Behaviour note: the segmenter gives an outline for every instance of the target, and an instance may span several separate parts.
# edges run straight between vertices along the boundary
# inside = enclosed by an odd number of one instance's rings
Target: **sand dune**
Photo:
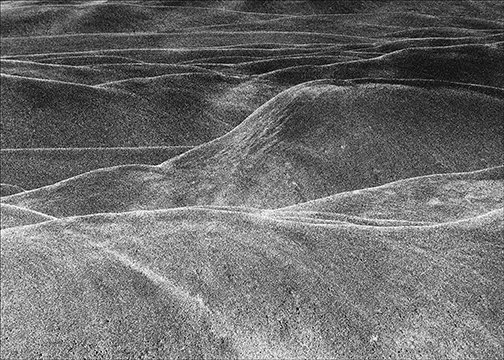
[[[56,218],[37,212],[27,209],[7,204],[0,204],[1,229],[23,226],[28,225],[35,224],[56,219]]]
[[[402,24],[393,20],[400,19],[404,21],[405,14],[400,17],[395,14],[390,14],[388,18],[382,14],[358,14],[341,15],[325,14],[294,16],[227,24],[220,24],[204,27],[210,30],[241,31],[256,31],[260,30],[279,31],[295,31],[299,29],[306,29],[311,32],[331,32],[353,36],[360,36],[375,40],[380,37],[413,38],[422,38],[439,37],[444,38],[479,37],[487,35],[498,34],[504,32],[504,23],[488,21],[482,22],[480,26],[475,28],[462,26],[457,18],[450,19],[445,17],[430,17],[428,20],[424,18],[420,20],[415,30],[412,24]],[[403,27],[408,30],[398,30]],[[418,19],[423,15],[417,15]]]
[[[309,202],[267,212],[273,214],[285,212],[289,213],[303,211],[326,214],[343,214],[362,218],[411,221],[434,223],[450,222],[479,216],[504,207],[504,166],[494,168],[464,173],[438,174],[402,180],[377,187],[342,193]]]
[[[188,8],[180,6],[176,8],[159,6],[155,7],[143,6],[129,2],[102,3],[90,1],[84,4],[76,4],[72,6],[64,6],[52,3],[41,6],[40,2],[33,4],[26,3],[21,6],[2,7],[2,37],[13,36],[50,35],[77,33],[121,32],[170,31],[218,23],[230,23],[251,20],[270,19],[278,16],[265,14],[241,13],[233,13],[217,9],[193,7]],[[13,5],[21,3],[16,1]]]
[[[463,45],[457,46],[404,49],[371,59],[357,60],[340,51],[323,50],[324,55],[312,54],[268,57],[236,64],[208,63],[208,58],[190,61],[194,65],[130,64],[107,64],[95,65],[91,68],[4,60],[7,66],[1,70],[7,74],[21,76],[4,76],[2,82],[2,125],[5,130],[2,134],[2,147],[92,147],[197,145],[223,135],[237,125],[258,107],[287,87],[315,79],[347,79],[367,77],[430,79],[478,84],[500,87],[504,86],[504,76],[501,64],[504,60],[503,49],[489,45]],[[104,85],[97,88],[79,84]],[[250,75],[261,75],[258,80]]]
[[[237,212],[197,209],[174,210],[93,216],[69,219],[2,231],[2,320],[5,331],[1,357],[29,358],[41,353],[49,357],[143,357],[163,358],[167,356],[225,358],[329,358],[346,357],[367,359],[444,358],[497,359],[502,352],[503,257],[499,250],[504,214],[501,209],[472,219],[435,226],[376,227],[320,223],[308,224]]]
[[[2,107],[4,127],[2,146],[20,148],[43,147],[93,147],[198,145],[224,135],[261,105],[289,86],[320,79],[388,78],[429,79],[503,87],[504,77],[502,72],[504,24],[494,16],[499,7],[491,2],[477,7],[481,18],[440,15],[436,9],[428,9],[421,5],[396,4],[396,9],[390,12],[383,2],[274,2],[210,2],[185,4],[177,3],[153,3],[143,6],[139,3],[92,2],[61,6],[50,2],[3,5],[2,18],[2,73],[19,78],[6,77],[2,82]],[[97,86],[122,81],[133,85],[126,93],[96,91],[79,85]],[[47,80],[43,92],[57,104],[43,110],[38,106],[40,79]],[[48,136],[37,124],[48,123],[54,135]],[[176,85],[160,82],[160,78],[181,79]],[[469,11],[464,1],[455,8],[460,14]],[[80,135],[81,127],[68,122],[66,118],[72,118],[84,127],[84,136]],[[22,102],[13,100],[31,93],[36,97]],[[59,82],[77,84],[71,90]],[[13,82],[25,84],[16,87],[9,84]],[[184,79],[188,73],[194,79]],[[194,93],[194,83],[200,88]],[[106,120],[96,125],[98,118]]]
[[[190,1],[151,4],[128,2],[91,2],[69,6],[49,3],[45,5],[25,3],[21,6],[2,6],[2,36],[54,35],[72,33],[171,31],[182,29],[199,29],[207,27],[226,27],[230,29],[244,29],[253,24],[261,25],[263,29],[278,29],[277,27],[290,30],[306,27],[305,22],[317,17],[317,24],[308,23],[321,29],[342,32],[361,27],[366,24],[374,25],[376,30],[381,26],[447,27],[477,29],[504,29],[504,24],[498,18],[497,3],[487,2],[481,6],[481,10],[488,19],[454,16],[428,16],[429,12],[438,11],[442,4],[438,4],[434,7],[426,7],[415,13],[413,9],[419,5],[403,3],[390,11],[383,10],[377,13],[369,12],[376,3],[383,6],[383,2],[375,1],[230,1],[223,2],[215,1],[200,2]],[[465,4],[461,0],[458,5],[459,11]],[[362,23],[355,21],[356,17],[363,20]],[[335,18],[339,21],[326,21]],[[359,10],[359,15],[352,14]],[[15,5],[21,2],[10,2]]]
[[[235,45],[216,47],[207,47],[191,49],[152,48],[136,49],[121,49],[123,50],[112,49],[80,51],[69,51],[57,53],[50,52],[43,54],[19,55],[14,55],[3,57],[4,59],[19,60],[47,63],[59,63],[64,64],[70,61],[70,64],[85,65],[94,65],[102,63],[108,64],[112,62],[119,63],[139,61],[137,62],[150,63],[173,64],[181,62],[193,61],[204,58],[213,58],[223,56],[250,56],[266,58],[271,56],[304,54],[318,52],[324,49],[339,47],[332,44],[283,44],[265,43]],[[114,60],[118,58],[124,60]]]
[[[112,147],[197,145],[215,138],[226,133],[263,103],[279,91],[264,81],[246,81],[218,74],[188,73],[151,78],[136,78],[118,83],[107,83],[100,86],[91,86],[65,82],[8,75],[2,75],[1,87],[2,125],[1,148],[78,147]]]
[[[134,78],[153,77],[164,75],[182,73],[193,73],[197,72],[208,73],[212,71],[200,67],[188,65],[150,64],[136,62],[132,59],[126,59],[127,63],[117,63],[116,58],[112,59],[115,63],[109,63],[103,60],[104,56],[99,56],[99,63],[92,67],[87,63],[81,66],[76,63],[69,65],[56,64],[52,63],[48,64],[37,62],[1,59],[0,64],[3,74],[20,76],[31,78],[36,78],[66,82],[89,85],[98,85],[104,83]],[[73,60],[83,60],[79,57],[72,57]],[[96,60],[96,55],[92,59]],[[86,61],[90,58],[85,57]]]
[[[156,165],[171,158],[191,149],[191,147],[179,146],[180,147],[117,148],[107,148],[33,149],[0,149],[0,182],[17,184],[22,186],[26,189],[33,189],[52,184],[86,172],[102,168],[130,164],[147,164]],[[2,185],[2,196],[10,195],[24,190],[19,188],[10,190]]]
[[[339,61],[333,64],[317,65],[315,61],[308,65],[302,65],[302,61],[292,66],[280,66],[275,70],[260,65],[260,61],[253,66],[247,68],[258,74],[262,73],[261,78],[280,83],[294,85],[310,80],[331,78],[336,79],[347,79],[371,77],[378,77],[396,79],[427,79],[485,85],[503,88],[504,84],[504,73],[501,64],[504,60],[504,50],[492,45],[463,45],[459,46],[406,48],[368,59],[349,61]]]
[[[396,51],[402,49],[424,47],[439,47],[448,46],[465,45],[488,44],[503,42],[504,36],[503,32],[497,34],[492,34],[478,37],[454,38],[441,38],[437,37],[431,38],[423,38],[419,39],[415,38],[411,39],[403,39],[391,41],[375,46],[369,50],[384,52]]]
[[[341,0],[327,1],[211,0],[81,1],[41,0],[33,1],[0,1],[0,101],[1,329],[0,359],[197,359],[440,359],[501,360],[504,349],[504,142],[504,6],[502,1],[423,1]]]
[[[445,38],[452,38],[474,36],[480,36],[486,34],[498,34],[502,32],[502,29],[471,29],[449,26],[442,27],[428,27],[410,28],[406,30],[393,31],[386,34],[386,36],[393,38],[434,38],[438,37]]]
[[[170,33],[141,33],[137,34],[125,33],[106,33],[24,37],[6,37],[0,39],[1,56],[38,54],[52,52],[62,52],[70,50],[78,51],[79,49],[96,50],[105,49],[158,48],[182,48],[213,47],[266,42],[287,44],[352,43],[358,40],[367,40],[352,36],[326,33],[267,31],[234,32],[216,31],[202,31],[200,32],[191,32],[189,37],[186,32]]]
[[[5,202],[29,208],[59,217],[94,213],[177,207],[192,205],[238,205],[275,208],[332,195],[339,192],[367,188],[406,178],[428,174],[468,171],[500,165],[502,161],[502,114],[504,110],[503,97],[495,97],[455,84],[414,81],[389,84],[384,81],[320,81],[300,85],[285,91],[261,107],[231,132],[216,140],[200,146],[157,167],[135,166],[98,170],[45,188],[6,198]]]

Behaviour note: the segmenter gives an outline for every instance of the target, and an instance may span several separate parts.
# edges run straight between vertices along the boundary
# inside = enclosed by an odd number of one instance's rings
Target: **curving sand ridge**
[[[169,210],[70,218],[32,226],[2,230],[2,319],[3,327],[2,358],[29,358],[41,353],[54,358],[70,355],[80,357],[151,357],[300,358],[350,357],[363,359],[440,357],[447,358],[458,356],[474,359],[497,359],[502,350],[504,335],[500,326],[503,312],[504,262],[499,248],[503,231],[504,212],[500,209],[471,219],[434,226],[380,227],[286,221],[252,213],[199,209]]]
[[[245,71],[259,74],[261,78],[286,84],[294,85],[306,81],[331,78],[336,79],[347,79],[373,77],[396,79],[429,79],[440,81],[461,82],[471,84],[479,84],[489,86],[500,87],[504,86],[504,73],[500,65],[504,59],[504,53],[503,49],[494,45],[479,45],[465,45],[434,47],[433,46],[412,48],[407,47],[367,59],[356,59],[352,61],[337,61],[333,63],[317,65],[316,62],[306,65],[299,61],[297,65],[291,66],[278,66],[278,70],[270,68],[276,64],[272,61],[265,63],[258,62],[236,65]]]
[[[74,60],[73,65],[63,64],[55,64],[54,58],[51,63],[43,63],[30,61],[1,59],[0,63],[3,74],[59,81],[64,82],[88,85],[97,85],[109,82],[123,80],[133,78],[142,78],[181,73],[193,73],[198,72],[207,73],[211,73],[211,70],[189,65],[151,64],[136,62],[132,59],[117,57],[108,57],[111,63],[107,65],[106,56],[96,56],[86,57],[74,56],[68,59]],[[97,65],[92,67],[87,65],[92,61],[96,62],[99,60]],[[122,63],[117,59],[125,59]],[[82,65],[77,65],[79,61],[82,61]]]
[[[456,221],[481,215],[502,208],[504,204],[504,166],[471,172],[431,175],[401,180],[380,186],[336,194],[329,197],[265,212],[269,214],[281,215],[285,213],[290,214],[305,211],[314,215],[341,214],[376,220],[380,219],[422,222],[429,224]]]
[[[41,187],[55,183],[83,173],[102,168],[130,164],[157,164],[191,149],[188,145],[171,147],[99,148],[69,148],[5,149],[0,150],[0,183],[15,183],[27,190]],[[6,187],[2,197],[26,190],[19,189],[9,194]]]
[[[34,211],[7,204],[0,204],[1,229],[16,227],[39,223],[56,219],[55,217],[50,216]]]
[[[7,196],[11,195],[25,191],[24,189],[20,187],[20,186],[2,182],[0,185],[1,194],[0,196]],[[2,180],[3,182],[3,177]]]
[[[398,84],[369,80],[353,82],[320,81],[300,85],[287,90],[265,104],[227,135],[189,151],[156,167],[142,166],[128,166],[97,170],[54,185],[7,198],[3,201],[60,217],[95,213],[176,207],[192,205],[238,205],[275,208],[332,195],[339,192],[370,187],[401,179],[428,174],[475,170],[501,164],[503,100],[456,84],[404,81]]]

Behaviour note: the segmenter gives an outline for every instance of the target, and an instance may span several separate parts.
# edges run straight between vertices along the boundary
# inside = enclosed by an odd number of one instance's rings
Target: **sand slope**
[[[0,204],[0,209],[1,225],[0,225],[2,229],[33,224],[39,223],[56,219],[56,218],[37,212],[30,210],[7,204]]]
[[[109,83],[99,86],[91,86],[44,79],[28,78],[10,75],[2,75],[1,89],[2,93],[2,124],[1,143],[2,148],[39,147],[120,147],[164,145],[196,145],[210,140],[230,130],[266,100],[271,92],[266,82],[260,82],[242,84],[226,76],[195,73],[145,79],[141,78]],[[250,90],[249,97],[245,96],[245,90]]]
[[[28,190],[37,188],[55,183],[83,173],[102,168],[130,164],[148,164],[155,165],[191,149],[193,147],[181,146],[169,147],[103,148],[69,148],[7,149],[0,150],[0,182],[18,184]],[[2,197],[25,190],[19,188],[14,192],[2,186]]]
[[[428,224],[455,221],[468,218],[476,217],[503,207],[504,203],[504,166],[470,172],[431,175],[402,180],[377,187],[364,189],[341,193],[332,196],[271,211],[267,211],[268,214],[284,215],[298,214],[305,211],[310,216],[318,216],[322,218],[329,215],[342,214],[353,217],[362,218],[371,220],[404,221],[424,222]]]
[[[70,356],[104,358],[132,357],[285,358],[308,358],[349,357],[356,359],[452,358],[497,359],[502,352],[504,264],[501,246],[504,215],[501,209],[469,219],[432,226],[407,226],[379,227],[314,221],[308,222],[277,219],[252,212],[206,209],[176,209],[154,212],[101,215],[61,220],[33,226],[2,230],[2,323],[4,340],[1,348],[3,358],[30,358],[39,354],[53,358]]]

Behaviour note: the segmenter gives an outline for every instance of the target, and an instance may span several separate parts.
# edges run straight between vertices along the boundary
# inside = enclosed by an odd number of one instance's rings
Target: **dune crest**
[[[11,195],[25,191],[24,189],[20,187],[20,186],[2,182],[0,185],[0,192],[1,190],[0,196],[7,196]]]
[[[425,222],[429,224],[456,221],[481,215],[502,208],[504,204],[504,166],[464,173],[437,174],[402,180],[377,187],[341,193],[332,196],[271,211],[271,213],[294,213],[302,211],[325,214],[331,214],[335,213],[355,216],[360,218]]]
[[[42,213],[27,209],[8,204],[0,204],[1,229],[3,229],[34,224],[35,224],[47,221],[55,220],[56,218]]]

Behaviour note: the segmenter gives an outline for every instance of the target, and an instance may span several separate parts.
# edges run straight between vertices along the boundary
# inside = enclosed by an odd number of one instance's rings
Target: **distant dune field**
[[[71,4],[2,1],[1,54],[2,82],[2,130],[1,144],[2,148],[176,146],[199,145],[228,132],[261,105],[290,86],[317,79],[389,78],[394,79],[431,79],[503,87],[504,77],[501,64],[504,60],[504,23],[497,15],[502,8],[498,2],[486,2],[476,5],[463,0],[444,10],[441,2],[429,9],[423,2],[394,4],[380,1],[310,1],[142,2],[75,2]]]
[[[0,2],[0,131],[1,359],[197,359],[502,360],[504,345],[504,7],[503,1],[287,0],[94,1],[25,0]]]

